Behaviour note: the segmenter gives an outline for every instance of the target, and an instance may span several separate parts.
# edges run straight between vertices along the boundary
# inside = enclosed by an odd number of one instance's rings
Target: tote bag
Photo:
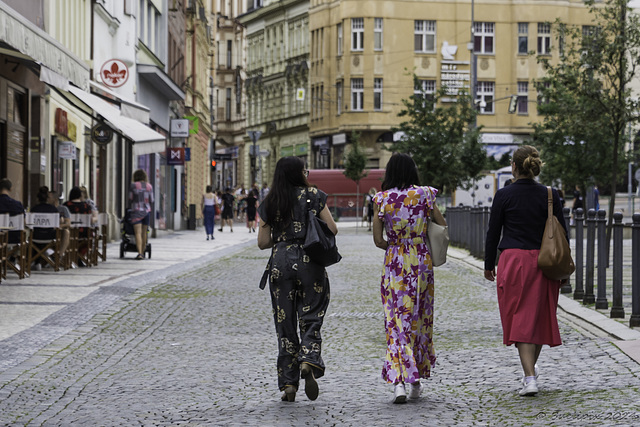
[[[431,256],[432,264],[435,268],[446,263],[446,258],[449,241],[448,226],[443,226],[436,223],[430,218],[428,219],[427,234],[427,243]]]
[[[316,216],[311,209],[310,199],[307,197],[307,225],[305,241],[303,246],[306,253],[313,262],[325,267],[332,265],[340,261],[342,257],[339,253],[336,244],[335,236],[328,226],[325,221]]]
[[[575,265],[571,255],[569,243],[566,238],[566,234],[565,230],[553,214],[553,200],[551,187],[547,187],[548,193],[548,217],[546,223],[542,242],[538,258],[538,267],[543,271],[544,276],[552,280],[563,280],[569,278],[571,274],[575,271]]]

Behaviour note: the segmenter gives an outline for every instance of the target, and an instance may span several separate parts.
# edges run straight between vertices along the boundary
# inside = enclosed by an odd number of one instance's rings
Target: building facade
[[[255,149],[245,150],[245,160],[251,171],[251,181],[259,186],[264,182],[270,182],[278,158],[288,156],[298,156],[308,163],[309,159],[309,106],[318,94],[309,92],[309,53],[310,43],[309,20],[309,1],[286,0],[281,2],[265,1],[262,7],[254,9],[241,18],[241,22],[247,27],[247,54],[248,58],[246,91],[247,99],[247,129],[261,132]],[[246,137],[246,144],[253,146],[252,138]]]
[[[532,131],[529,123],[538,120],[535,105],[538,96],[533,82],[544,74],[532,53],[557,56],[557,50],[551,49],[556,42],[552,22],[558,18],[570,24],[589,25],[589,14],[581,1],[548,2],[541,8],[539,2],[447,1],[424,0],[404,1],[311,0],[309,15],[311,37],[309,78],[312,103],[310,110],[311,166],[317,168],[341,168],[345,150],[353,131],[359,132],[368,158],[368,168],[384,168],[391,153],[383,148],[398,138],[391,130],[401,121],[397,114],[403,109],[402,101],[417,91],[432,93],[442,87],[447,87],[447,96],[442,102],[455,102],[461,88],[474,93],[479,114],[477,124],[484,126],[482,139],[490,155],[500,156],[513,150],[515,145],[529,140]],[[519,97],[515,114],[508,114],[509,101],[514,94]],[[420,87],[414,88],[412,72],[420,79]]]
[[[213,153],[217,159],[213,174],[214,188],[222,191],[226,188],[232,189],[241,185],[249,184],[248,169],[245,161],[246,109],[244,90],[246,79],[246,61],[245,28],[238,18],[254,6],[253,2],[248,3],[244,0],[215,0],[214,5],[216,27],[213,64],[213,95],[215,136]]]

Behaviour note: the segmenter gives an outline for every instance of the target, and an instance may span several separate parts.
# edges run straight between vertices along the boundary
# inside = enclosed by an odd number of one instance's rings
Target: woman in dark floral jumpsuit
[[[294,402],[300,376],[305,379],[305,392],[310,401],[318,397],[318,387],[316,379],[323,376],[325,367],[321,355],[322,340],[320,331],[329,302],[329,282],[325,268],[311,261],[303,249],[306,227],[307,199],[313,212],[327,223],[333,232],[337,234],[337,227],[326,204],[326,194],[310,186],[306,178],[308,174],[301,159],[294,157],[280,158],[276,166],[271,190],[258,209],[261,220],[258,237],[258,246],[262,249],[273,248],[268,267],[270,290],[279,350],[277,365],[279,390],[284,391],[282,401]],[[301,337],[297,333],[299,326]]]

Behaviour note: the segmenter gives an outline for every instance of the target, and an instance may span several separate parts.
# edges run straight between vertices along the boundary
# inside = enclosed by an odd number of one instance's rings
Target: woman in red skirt
[[[562,282],[546,278],[538,268],[537,261],[548,213],[548,201],[547,188],[533,179],[540,174],[542,163],[538,152],[534,147],[525,145],[515,151],[512,160],[512,171],[515,181],[497,192],[492,205],[485,250],[485,278],[492,281],[497,280],[497,292],[505,345],[516,344],[524,372],[523,389],[518,393],[522,396],[534,396],[538,391],[536,363],[543,345],[558,346],[561,342],[556,314],[559,292]],[[566,231],[560,198],[555,188],[553,193],[553,212]],[[501,251],[496,275],[495,263],[498,249]]]

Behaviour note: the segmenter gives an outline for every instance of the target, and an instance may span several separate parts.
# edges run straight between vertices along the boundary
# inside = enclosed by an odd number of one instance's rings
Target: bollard
[[[567,235],[570,241],[571,237],[571,229],[569,225],[570,223],[570,209],[568,208],[563,208],[563,218],[564,216],[565,225],[567,228]],[[562,286],[560,291],[564,294],[567,293],[571,293],[572,291],[571,283],[569,278],[566,283],[566,284]]]
[[[598,210],[598,217],[596,221],[597,225],[598,252],[597,267],[597,288],[596,309],[608,309],[608,304],[606,292],[606,274],[608,263],[606,233],[606,212],[603,210]]]
[[[632,228],[632,314],[629,323],[630,327],[636,327],[640,326],[640,214],[636,213],[632,217],[633,221]]]
[[[582,208],[578,208],[575,212],[575,224],[576,228],[575,249],[575,258],[574,258],[576,267],[575,278],[575,283],[574,300],[580,300],[584,298],[584,272],[583,268],[584,230],[584,212]]]
[[[623,226],[622,222],[623,216],[621,212],[616,212],[613,216],[614,220],[613,231],[613,270],[612,301],[612,306],[610,314],[610,318],[625,318],[625,313],[623,305],[623,276],[622,272],[623,264]]]
[[[594,251],[595,241],[596,219],[596,211],[593,209],[589,209],[587,215],[586,223],[587,225],[587,237],[586,264],[585,262],[586,270],[585,292],[583,300],[584,305],[595,303],[594,286],[594,263],[595,255]]]

